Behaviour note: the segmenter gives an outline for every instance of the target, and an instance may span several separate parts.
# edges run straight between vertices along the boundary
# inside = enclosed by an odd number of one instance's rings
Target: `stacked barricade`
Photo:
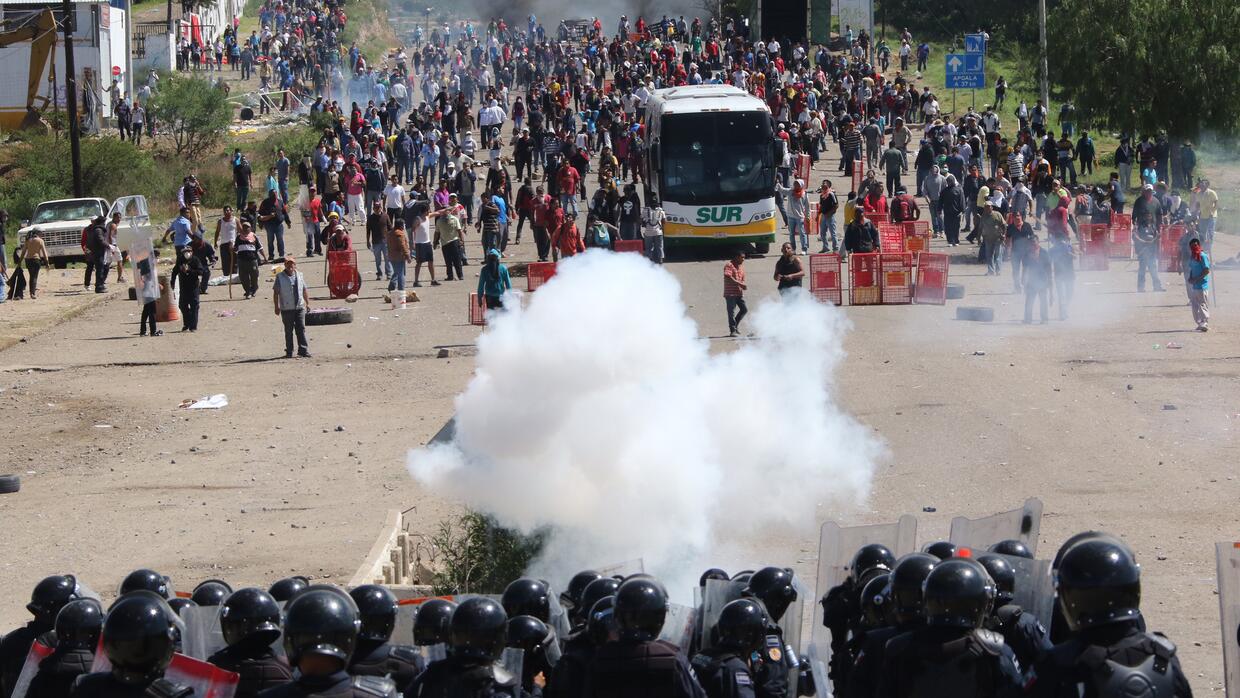
[[[916,255],[916,281],[913,302],[919,304],[932,304],[945,305],[949,267],[949,258],[947,254],[924,251]]]
[[[639,254],[644,254],[644,240],[616,240],[614,244],[614,251],[618,253],[625,252],[635,252]]]
[[[849,301],[850,305],[877,305],[882,303],[880,266],[879,261],[880,253],[857,253],[849,256],[848,265],[849,269],[850,287]]]
[[[881,252],[879,262],[881,274],[880,289],[881,304],[907,304],[912,302],[913,280],[913,257],[911,253],[897,252]]]
[[[869,221],[876,226],[888,223],[889,217],[887,213],[883,212],[863,212],[864,219]]]
[[[486,325],[485,312],[485,307],[479,304],[478,294],[475,292],[471,292],[468,301],[468,322],[472,325]]]
[[[1080,271],[1106,271],[1110,265],[1108,261],[1110,246],[1110,230],[1107,224],[1080,224],[1079,228],[1082,245],[1080,260]]]
[[[1109,244],[1108,255],[1113,258],[1119,258],[1128,259],[1132,257],[1132,219],[1130,214],[1113,214],[1109,230]]]
[[[810,293],[820,301],[837,305],[841,305],[843,300],[841,269],[842,269],[841,255],[833,253],[828,254],[814,254],[809,256],[810,282]]]
[[[903,222],[905,246],[904,250],[912,253],[916,256],[923,252],[928,252],[930,248],[931,233],[929,221],[916,220]]]
[[[556,269],[556,262],[532,262],[527,265],[527,291],[532,292],[544,284],[555,275]]]
[[[903,224],[895,223],[877,223],[879,234],[880,248],[881,252],[902,253],[906,252],[905,241],[905,230]]]
[[[1182,272],[1180,243],[1187,230],[1185,224],[1175,224],[1163,227],[1160,235],[1158,269],[1164,272]]]
[[[800,154],[796,156],[795,171],[795,176],[804,182],[807,188],[809,188],[811,168],[811,160],[809,154]]]

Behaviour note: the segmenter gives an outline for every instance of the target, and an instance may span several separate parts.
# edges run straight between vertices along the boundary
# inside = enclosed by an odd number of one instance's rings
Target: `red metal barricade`
[[[887,224],[889,221],[889,216],[887,213],[877,212],[863,212],[863,218],[871,222],[876,226],[883,224]]]
[[[809,186],[811,169],[811,160],[809,154],[798,154],[795,164],[795,176],[804,182],[807,187]]]
[[[532,292],[544,284],[555,275],[556,269],[556,262],[532,262],[527,265],[527,291]]]
[[[876,223],[879,231],[880,250],[885,253],[903,253],[906,251],[905,242],[905,234],[903,224],[887,223]]]
[[[1131,239],[1132,229],[1132,220],[1130,214],[1113,214],[1109,232],[1109,238],[1108,255],[1113,258],[1132,258],[1132,243]]]
[[[829,254],[814,254],[809,256],[810,282],[810,293],[819,301],[841,305],[843,300],[841,270],[841,258],[839,254],[831,253]]]
[[[1108,269],[1109,241],[1109,226],[1105,224],[1082,224],[1079,226],[1082,242],[1082,248],[1080,258],[1080,271],[1104,271]]]
[[[347,251],[327,252],[327,282],[331,298],[336,299],[343,299],[360,291],[361,287],[361,277],[357,264],[357,251],[349,250]]]
[[[471,291],[468,301],[468,322],[472,325],[486,325],[485,312],[485,305],[479,305],[479,301],[477,293]]]
[[[858,159],[853,161],[851,191],[856,192],[859,199],[862,194],[860,190],[861,183],[863,179],[863,174],[864,160]]]
[[[930,247],[931,234],[929,221],[907,221],[902,223],[905,242],[904,250],[914,253],[915,257],[920,253],[929,251]]]
[[[880,256],[881,286],[881,304],[907,304],[912,302],[913,270],[913,255],[909,253],[892,253],[882,252]]]
[[[857,253],[849,256],[848,263],[850,282],[850,291],[849,298],[850,305],[876,305],[882,302],[880,281],[879,264],[880,253]]]
[[[640,254],[644,254],[644,240],[615,240],[614,252],[635,252]]]
[[[920,304],[933,304],[944,305],[946,300],[946,289],[948,281],[949,263],[949,255],[941,253],[931,253],[927,251],[917,255],[916,281],[913,302]]]
[[[1169,272],[1181,272],[1181,241],[1186,232],[1186,226],[1182,224],[1163,226],[1160,237],[1160,245],[1158,262],[1160,271]]]

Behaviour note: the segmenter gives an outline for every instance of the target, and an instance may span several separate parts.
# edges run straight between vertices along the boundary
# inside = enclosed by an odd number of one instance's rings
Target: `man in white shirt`
[[[663,264],[664,256],[664,227],[666,216],[662,208],[656,205],[642,207],[642,233],[645,245],[645,250],[650,261],[656,264]]]
[[[384,204],[388,214],[390,225],[394,226],[397,219],[400,218],[405,201],[405,189],[400,185],[398,174],[391,175],[389,183],[384,191]]]

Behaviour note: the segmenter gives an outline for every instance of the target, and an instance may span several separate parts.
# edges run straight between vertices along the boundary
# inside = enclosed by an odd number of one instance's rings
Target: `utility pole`
[[[66,77],[66,102],[70,136],[74,197],[83,198],[80,150],[80,133],[77,103],[77,87],[72,35],[76,24],[73,5],[70,0],[63,0],[62,9],[64,16],[63,28],[66,59],[65,63]]]
[[[1049,98],[1048,75],[1047,21],[1046,0],[1039,0],[1039,46],[1040,52],[1039,63],[1040,95],[1044,106],[1049,112],[1050,106]]]

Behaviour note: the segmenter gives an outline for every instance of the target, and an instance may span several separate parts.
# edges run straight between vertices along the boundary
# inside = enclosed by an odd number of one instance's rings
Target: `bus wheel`
[[[768,254],[770,249],[770,243],[766,242],[760,243],[754,243],[755,253],[763,255]]]

